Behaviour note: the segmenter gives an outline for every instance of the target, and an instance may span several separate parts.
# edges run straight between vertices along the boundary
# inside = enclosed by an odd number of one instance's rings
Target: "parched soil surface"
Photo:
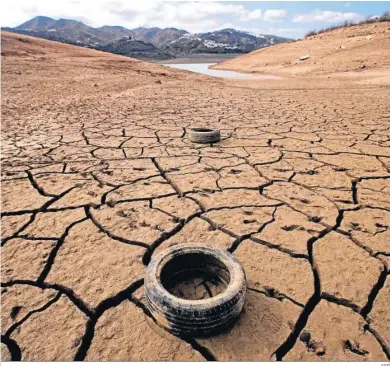
[[[232,70],[259,73],[295,76],[300,78],[304,76],[323,75],[327,76],[332,75],[337,79],[341,79],[353,77],[362,79],[364,83],[381,82],[390,85],[390,22],[379,22],[375,23],[341,28],[293,42],[284,43],[261,49],[233,59],[222,62],[211,68],[217,69]],[[302,56],[308,56],[307,60],[298,60]]]
[[[259,81],[255,87],[174,70],[118,56],[2,32],[2,240],[1,273],[2,279],[1,342],[2,360],[66,361],[71,360],[227,360],[325,360],[384,361],[390,359],[390,243],[390,134],[389,89],[383,86],[337,82],[303,81],[298,88],[291,80]],[[199,241],[233,252],[246,270],[248,291],[243,313],[233,328],[216,337],[183,340],[168,334],[154,324],[143,300],[143,273],[152,256],[173,244]],[[212,145],[195,145],[188,140],[188,127],[213,125],[221,129],[222,141]],[[196,289],[198,295],[207,297],[207,291]]]

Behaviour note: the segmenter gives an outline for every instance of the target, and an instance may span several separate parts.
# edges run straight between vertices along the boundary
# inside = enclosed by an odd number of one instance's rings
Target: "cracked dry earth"
[[[286,79],[277,87],[257,89],[163,68],[120,57],[27,37],[27,42],[17,40],[21,36],[3,32],[2,206],[1,302],[2,360],[259,360],[390,360],[390,116],[387,89],[380,86],[361,88],[338,85],[293,89]],[[158,328],[151,319],[143,298],[143,273],[152,256],[173,244],[200,241],[234,253],[241,262],[247,274],[248,292],[242,316],[230,331],[211,338],[179,339]],[[194,145],[188,139],[188,126],[211,124],[221,129],[222,142],[212,145]]]

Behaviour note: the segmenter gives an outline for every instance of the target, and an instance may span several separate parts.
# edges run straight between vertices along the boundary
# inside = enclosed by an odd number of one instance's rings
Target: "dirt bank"
[[[219,69],[290,76],[316,76],[337,73],[349,73],[348,77],[355,76],[364,76],[373,73],[382,73],[386,78],[386,84],[390,83],[390,22],[383,22],[379,23],[368,24],[337,29],[294,42],[285,43],[258,50],[242,56],[219,63],[212,68]],[[310,57],[302,61],[298,58],[308,56]]]

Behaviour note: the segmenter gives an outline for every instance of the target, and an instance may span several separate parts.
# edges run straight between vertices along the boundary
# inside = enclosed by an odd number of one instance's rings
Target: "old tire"
[[[218,142],[220,139],[220,132],[218,129],[210,128],[191,128],[189,131],[189,138],[191,142],[196,143],[205,144]]]
[[[246,280],[244,271],[241,265],[235,257],[227,251],[223,251],[216,248],[200,244],[179,244],[171,247],[154,257],[147,268],[145,279],[145,294],[147,306],[157,324],[174,334],[182,336],[198,336],[215,334],[231,326],[238,317],[243,307],[246,293]],[[226,290],[211,298],[198,300],[189,300],[177,297],[168,292],[164,286],[165,281],[180,273],[187,271],[208,270],[217,273],[227,284]]]

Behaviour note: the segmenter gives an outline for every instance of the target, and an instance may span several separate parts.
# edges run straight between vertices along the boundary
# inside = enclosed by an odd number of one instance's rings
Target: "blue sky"
[[[276,31],[281,35],[285,36],[289,35],[293,38],[301,37],[308,31],[314,29],[319,29],[334,24],[342,23],[345,19],[354,21],[364,19],[369,16],[379,15],[386,11],[390,11],[390,2],[358,1],[300,1],[278,2],[266,1],[264,2],[230,2],[230,4],[240,4],[249,10],[262,9],[282,9],[285,11],[280,13],[280,17],[275,17],[272,21],[268,21],[263,18],[245,22],[245,28],[260,29],[269,28]]]
[[[203,32],[226,28],[233,28],[256,33],[272,34],[292,38],[300,38],[311,29],[318,29],[333,24],[338,24],[347,20],[356,21],[364,19],[368,16],[374,16],[390,10],[390,2],[381,2],[363,1],[359,2],[347,1],[340,2],[322,1],[305,2],[295,1],[288,2],[256,1],[251,2],[229,1],[164,1],[142,0],[12,0],[1,2],[0,22],[2,26],[16,26],[37,15],[43,15],[55,18],[63,18],[79,20],[91,26],[96,27],[104,25],[119,25],[129,28],[141,26],[175,27],[192,32]]]

